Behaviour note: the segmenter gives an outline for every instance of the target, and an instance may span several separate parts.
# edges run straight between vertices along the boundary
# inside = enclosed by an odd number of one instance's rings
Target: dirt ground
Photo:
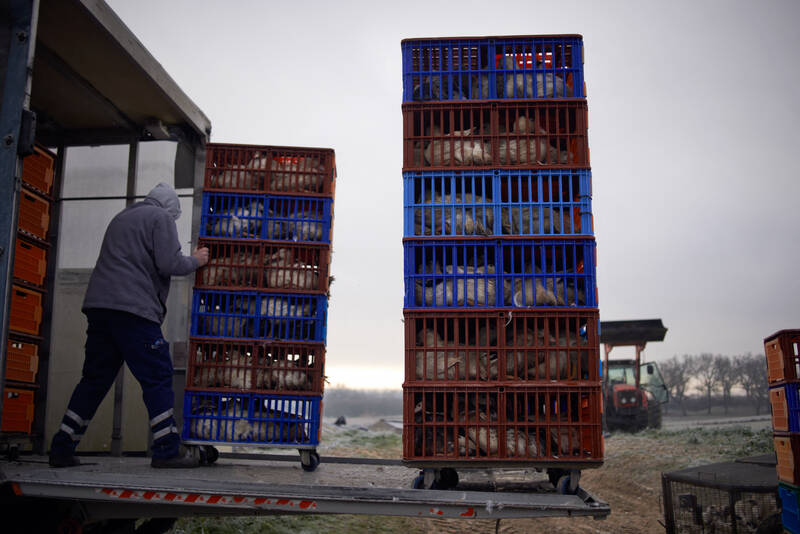
[[[590,518],[502,519],[498,528],[497,521],[479,520],[471,521],[426,519],[408,520],[407,529],[401,532],[449,533],[549,533],[610,533],[614,534],[663,533],[664,512],[661,503],[661,473],[768,452],[771,440],[768,433],[733,427],[726,430],[720,429],[647,432],[637,434],[615,433],[605,438],[605,461],[603,467],[582,471],[581,485],[594,496],[609,503],[612,512],[605,521]],[[348,450],[348,454],[371,456],[401,455],[400,447],[386,447],[378,449]]]
[[[518,519],[488,520],[445,520],[379,516],[347,515],[279,516],[275,517],[191,519],[179,521],[173,534],[282,534],[297,533],[312,534],[332,532],[425,534],[530,533],[564,534],[569,533],[603,533],[620,534],[663,533],[663,510],[661,504],[661,473],[690,467],[772,452],[772,435],[769,429],[754,430],[745,426],[718,428],[707,425],[703,428],[641,432],[637,434],[615,433],[605,438],[605,459],[603,467],[582,471],[581,485],[596,498],[610,503],[611,513],[604,521],[586,518]],[[349,430],[337,435],[327,434],[319,450],[322,456],[397,458],[402,456],[400,435],[389,432],[377,433],[358,430]]]

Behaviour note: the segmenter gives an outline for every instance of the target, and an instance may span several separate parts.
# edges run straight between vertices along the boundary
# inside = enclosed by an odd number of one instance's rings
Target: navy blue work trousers
[[[180,439],[173,415],[173,405],[174,399],[172,386],[173,370],[168,344],[163,337],[159,324],[126,312],[104,309],[86,310],[88,322],[85,356],[81,379],[73,392],[59,430],[54,436],[51,446],[51,453],[67,456],[73,453],[98,407],[108,392],[124,362],[142,387],[143,399],[149,413],[151,430],[153,434],[152,457],[157,458],[170,458],[179,454]]]

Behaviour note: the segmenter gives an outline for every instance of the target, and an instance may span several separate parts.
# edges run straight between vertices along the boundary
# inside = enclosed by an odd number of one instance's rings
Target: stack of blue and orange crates
[[[199,244],[210,249],[210,263],[196,273],[184,414],[183,440],[195,444],[218,444],[299,448],[304,469],[316,468],[322,406],[334,195],[336,175],[334,150],[328,149],[220,144],[208,144]]]
[[[800,330],[782,330],[764,339],[768,374],[769,388],[778,476],[779,482],[778,493],[781,500],[783,524],[785,531],[795,534],[800,533]]]
[[[14,258],[10,308],[5,369],[4,399],[0,432],[30,434],[37,402],[39,361],[43,337],[41,331],[45,299],[47,298],[47,266],[51,248],[50,237],[50,226],[55,167],[55,156],[44,148],[37,146],[34,153],[24,158],[19,203],[18,227]]]
[[[583,44],[580,35],[543,36],[415,39],[403,40],[403,172],[404,192],[405,360],[403,453],[405,464],[425,468],[434,475],[416,485],[447,487],[455,484],[454,469],[474,467],[546,467],[553,483],[566,480],[582,468],[602,465],[601,392],[599,376],[599,316],[597,298],[585,88],[583,77]]]

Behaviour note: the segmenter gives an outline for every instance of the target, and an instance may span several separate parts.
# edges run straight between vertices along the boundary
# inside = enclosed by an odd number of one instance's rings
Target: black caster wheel
[[[546,470],[549,482],[556,488],[558,483],[559,479],[567,473],[566,470],[561,469],[557,468],[550,468]]]
[[[206,465],[210,465],[214,463],[218,460],[219,456],[219,451],[214,446],[208,445],[204,445],[202,449],[204,459],[203,464]]]
[[[450,489],[454,488],[458,485],[459,479],[458,475],[455,469],[451,468],[442,468],[440,471],[436,481],[434,485],[439,487],[439,489]]]
[[[304,471],[309,472],[313,472],[317,468],[320,463],[320,456],[316,451],[300,450],[301,460],[301,466]]]
[[[559,494],[568,495],[573,495],[577,493],[579,486],[580,474],[580,470],[572,470],[570,471],[565,471],[563,475],[560,477],[555,485],[556,490]]]

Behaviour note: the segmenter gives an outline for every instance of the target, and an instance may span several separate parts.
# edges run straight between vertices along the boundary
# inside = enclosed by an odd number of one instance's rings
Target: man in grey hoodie
[[[198,457],[180,446],[180,437],[173,417],[172,364],[168,343],[164,340],[160,326],[164,319],[171,277],[189,274],[208,262],[208,248],[197,248],[190,257],[182,254],[175,222],[181,214],[179,199],[173,188],[161,182],[143,200],[128,207],[114,217],[107,228],[96,265],[91,276],[82,308],[88,320],[87,337],[82,378],[74,390],[61,424],[51,443],[50,465],[56,467],[80,465],[74,452],[89,423],[114,381],[124,361],[142,386],[143,400],[148,410],[153,438],[151,466],[156,467],[194,467],[200,464]]]

